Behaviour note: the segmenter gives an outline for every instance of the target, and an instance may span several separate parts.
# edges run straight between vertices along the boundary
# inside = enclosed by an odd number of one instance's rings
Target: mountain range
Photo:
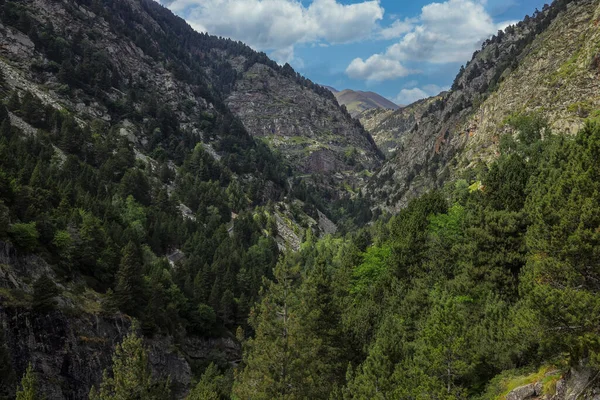
[[[597,119],[600,106],[600,6],[597,0],[558,0],[486,40],[458,74],[450,90],[402,107],[375,93],[323,87],[241,43],[198,32],[154,0],[4,0],[0,9],[0,382],[0,400],[38,391],[48,400],[128,398],[224,399],[277,398],[344,399],[382,398],[491,399],[565,399],[595,396],[598,352],[598,217]]]

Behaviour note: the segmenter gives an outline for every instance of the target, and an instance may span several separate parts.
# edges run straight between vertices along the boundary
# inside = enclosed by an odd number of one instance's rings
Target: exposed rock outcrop
[[[593,369],[587,367],[571,368],[567,373],[555,378],[557,371],[550,371],[545,375],[544,379],[518,387],[509,392],[505,397],[506,400],[596,400],[600,399],[600,382],[598,381],[599,373]]]
[[[359,163],[363,169],[372,171],[381,164],[381,155],[374,142],[361,125],[341,109],[333,97],[326,97],[300,86],[285,76],[279,74],[267,65],[257,63],[243,73],[226,101],[232,112],[240,118],[248,131],[254,136],[260,138],[282,154],[294,169],[302,174],[331,174],[337,172],[354,170]],[[344,182],[356,182],[360,179],[356,174],[344,175]],[[355,155],[352,160],[347,155],[350,151]]]
[[[115,345],[121,342],[130,329],[131,319],[125,315],[103,313],[99,309],[100,298],[96,296],[87,304],[84,295],[78,299],[72,296],[74,287],[61,287],[65,294],[58,298],[58,310],[47,313],[36,312],[29,307],[33,291],[32,284],[42,273],[57,279],[52,269],[40,258],[34,255],[22,256],[8,243],[0,242],[0,327],[4,332],[8,351],[17,376],[22,376],[30,361],[38,377],[40,388],[48,400],[87,399],[90,388],[101,383],[103,369],[110,369]],[[192,366],[196,363],[208,362],[217,356],[235,364],[241,359],[241,346],[231,337],[216,338],[187,336],[182,340],[162,335],[155,335],[145,341],[154,377],[161,380],[170,377],[174,395],[182,399],[192,384]]]

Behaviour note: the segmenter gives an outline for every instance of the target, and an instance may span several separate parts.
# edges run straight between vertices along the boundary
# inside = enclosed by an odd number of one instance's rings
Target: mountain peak
[[[375,109],[397,110],[401,107],[375,92],[369,91],[365,91],[346,89],[339,91],[333,88],[327,87],[334,94],[339,104],[345,106],[352,117],[357,117],[362,113],[368,110]]]

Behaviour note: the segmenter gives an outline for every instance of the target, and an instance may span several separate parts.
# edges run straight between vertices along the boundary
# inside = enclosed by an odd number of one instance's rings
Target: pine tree
[[[36,378],[31,363],[30,363],[27,368],[26,372],[21,381],[21,386],[18,390],[16,396],[16,400],[41,400],[42,398],[39,393],[37,386],[38,386]]]
[[[330,261],[324,251],[318,251],[315,257],[315,266],[308,272],[299,289],[299,301],[297,314],[300,322],[298,326],[298,340],[296,345],[302,358],[306,375],[303,386],[305,396],[309,398],[328,398],[335,384],[342,385],[348,358],[343,357],[350,354],[342,351],[343,339],[341,333],[340,310],[336,307],[331,279],[327,267]]]
[[[80,130],[75,121],[72,117],[68,116],[62,123],[60,134],[60,148],[66,152],[72,154],[78,154],[81,152],[83,143],[82,142],[82,136]]]
[[[9,141],[12,136],[12,126],[10,120],[10,118],[5,118],[7,119],[4,119],[0,126],[0,137],[6,138]]]
[[[223,392],[225,380],[223,376],[219,373],[218,369],[212,362],[202,375],[201,378],[197,384],[191,391],[186,399],[187,400],[219,400],[227,398],[221,394]]]
[[[9,119],[9,114],[7,108],[3,105],[5,104],[0,104],[0,121],[5,121],[3,120]]]
[[[33,296],[33,309],[44,314],[55,309],[57,305],[56,297],[60,294],[60,291],[54,282],[47,274],[42,274],[35,282],[33,286],[34,291]]]
[[[37,96],[34,96],[31,92],[27,91],[23,97],[21,104],[21,110],[23,118],[34,126],[40,126],[44,121],[44,108],[42,103]]]
[[[148,355],[143,346],[142,338],[136,334],[137,325],[133,323],[130,332],[124,339],[122,343],[117,345],[113,356],[112,375],[105,370],[103,374],[103,380],[99,388],[93,387],[90,392],[90,400],[129,400],[133,399],[162,400],[169,398],[170,390],[170,381],[153,383],[148,361]]]
[[[20,98],[18,93],[15,89],[11,95],[7,104],[7,108],[11,111],[14,112],[20,110],[21,106],[21,103]]]
[[[129,242],[123,249],[122,256],[117,276],[117,282],[113,296],[113,302],[118,309],[130,315],[135,316],[139,314],[142,308],[144,291],[143,289],[142,266],[139,251],[133,242]]]
[[[311,372],[307,370],[306,361],[312,354],[304,355],[300,352],[308,348],[301,343],[303,338],[297,313],[299,300],[297,293],[297,282],[299,278],[298,264],[293,255],[288,255],[275,267],[274,280],[265,282],[265,290],[263,299],[255,311],[250,323],[256,332],[255,337],[247,341],[244,359],[244,369],[240,371],[233,389],[234,396],[243,399],[291,399],[310,398],[310,389],[306,386],[311,384]]]
[[[235,311],[235,301],[233,293],[230,289],[226,289],[220,300],[220,304],[219,315],[221,319],[225,325],[230,325],[234,323]]]

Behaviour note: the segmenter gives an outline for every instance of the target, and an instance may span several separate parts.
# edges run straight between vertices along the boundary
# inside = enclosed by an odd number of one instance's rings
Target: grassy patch
[[[21,290],[17,289],[0,288],[0,298],[5,306],[6,305],[16,307],[28,307],[31,305],[32,299],[31,295],[28,294]]]
[[[553,73],[549,76],[549,82],[551,86],[555,86],[558,82],[567,80],[574,76],[578,68],[578,62],[580,54],[580,50],[578,50],[564,63],[560,66],[558,70]]]
[[[593,105],[588,101],[581,101],[572,104],[567,107],[567,111],[572,114],[574,114],[582,118],[587,118],[590,114],[593,109]]]
[[[511,370],[503,372],[491,381],[483,395],[479,397],[479,400],[504,400],[509,393],[519,387],[539,382],[542,384],[544,394],[554,394],[556,390],[556,384],[562,376],[562,372],[553,365],[545,365],[536,370]]]
[[[89,314],[96,315],[102,312],[102,308],[101,303],[102,295],[88,288],[86,288],[84,292],[76,294],[71,292],[63,291],[63,296],[73,301],[74,304],[76,304],[78,309],[83,312]]]

